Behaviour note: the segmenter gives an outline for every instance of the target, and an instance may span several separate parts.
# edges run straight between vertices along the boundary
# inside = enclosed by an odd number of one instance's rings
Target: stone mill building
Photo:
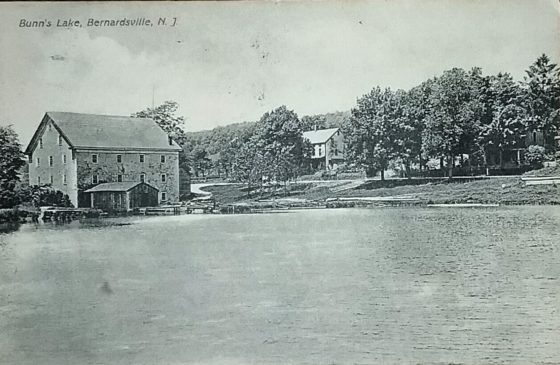
[[[151,118],[140,118],[60,112],[46,112],[26,150],[29,161],[29,185],[41,185],[48,184],[68,195],[75,207],[90,207],[93,200],[90,193],[111,191],[115,186],[133,186],[136,181],[153,189],[143,189],[153,195],[146,200],[152,204],[173,203],[179,201],[179,153],[181,149]]]

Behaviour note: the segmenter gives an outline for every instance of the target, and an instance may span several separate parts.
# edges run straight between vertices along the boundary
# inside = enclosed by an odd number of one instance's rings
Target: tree
[[[365,168],[367,176],[374,176],[377,172],[381,172],[381,179],[384,180],[384,173],[395,153],[396,145],[396,131],[395,127],[397,119],[402,116],[402,111],[395,95],[390,89],[381,90],[378,86],[357,101],[357,107],[352,110],[352,114],[349,125],[344,129],[348,148],[346,150],[348,159]]]
[[[394,126],[395,139],[393,149],[394,157],[400,161],[405,167],[407,177],[411,178],[411,164],[417,162],[422,167],[422,135],[425,110],[423,106],[425,102],[426,90],[423,85],[412,89],[408,92],[401,90],[397,90],[394,95],[395,103],[397,110],[393,124]]]
[[[171,101],[165,101],[164,103],[154,108],[147,108],[131,115],[132,117],[143,118],[151,118],[183,149],[179,152],[180,184],[180,190],[181,196],[188,196],[182,191],[186,190],[183,187],[189,184],[183,180],[189,179],[191,168],[194,162],[193,157],[189,151],[192,146],[188,143],[188,139],[184,130],[185,124],[184,117],[176,115],[179,106],[177,102]]]
[[[255,134],[252,138],[252,143],[258,152],[266,160],[268,164],[266,173],[268,178],[286,183],[290,179],[295,178],[306,164],[306,156],[305,156],[302,125],[296,113],[286,108],[286,106],[282,106],[272,111],[265,113],[261,118],[257,124]]]
[[[473,94],[473,84],[469,74],[462,69],[454,68],[445,72],[433,81],[433,87],[428,100],[425,128],[423,132],[423,139],[422,148],[427,156],[436,157],[447,162],[447,176],[452,179],[455,157],[466,152],[471,152],[473,135],[477,134],[475,129],[478,124],[477,101]]]
[[[200,172],[203,177],[207,175],[207,170],[211,168],[212,164],[207,151],[204,147],[198,146],[193,149],[192,153],[193,157],[193,166],[194,172],[196,177],[199,177]]]
[[[224,133],[224,135],[229,137],[229,139],[224,139],[217,147],[217,153],[219,154],[218,165],[219,171],[224,172],[226,178],[231,176],[236,156],[240,148],[250,140],[254,133],[254,124],[245,123],[242,128],[236,129],[231,129]],[[223,128],[216,128],[212,131],[214,132],[219,129],[224,131],[226,127]]]
[[[479,138],[479,143],[483,149],[485,157],[488,153],[498,152],[500,165],[503,169],[503,152],[509,149],[523,146],[522,136],[526,134],[526,119],[527,115],[526,110],[523,106],[523,94],[520,87],[508,73],[500,73],[489,78],[489,86],[486,92],[486,102],[490,117],[482,122]]]
[[[560,71],[556,64],[551,63],[549,58],[543,53],[526,71],[527,75],[524,80],[524,88],[526,95],[526,105],[529,114],[528,121],[528,126],[529,130],[541,130],[545,137],[545,141],[548,146],[554,145],[554,138],[560,130]]]
[[[325,115],[315,115],[311,116],[305,116],[301,118],[302,127],[303,131],[307,131],[325,129],[327,128],[326,117]]]
[[[21,146],[18,140],[18,137],[11,125],[6,127],[0,126],[0,207],[5,208],[12,207],[17,204],[17,196],[15,192],[16,185],[20,179],[19,174],[21,169],[25,164],[24,155],[21,149]]]
[[[180,145],[182,145],[186,142],[186,138],[184,130],[185,124],[184,117],[175,115],[179,106],[177,102],[171,101],[165,101],[164,103],[154,108],[147,108],[131,115],[132,117],[143,118],[151,118],[176,142]]]
[[[247,183],[247,193],[250,198],[252,188],[258,184],[262,187],[263,179],[266,173],[268,166],[268,164],[261,152],[257,150],[257,149],[252,138],[251,140],[241,144],[237,151],[233,160],[231,174],[234,180]]]

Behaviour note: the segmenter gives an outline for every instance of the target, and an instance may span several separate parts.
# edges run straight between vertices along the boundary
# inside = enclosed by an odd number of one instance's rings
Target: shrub
[[[72,207],[72,204],[67,194],[54,189],[47,185],[41,186],[32,186],[22,187],[17,190],[18,199],[20,204],[25,204],[32,205],[36,207],[43,206],[49,206]]]
[[[0,222],[16,222],[20,220],[20,215],[17,209],[0,209]]]
[[[527,162],[532,165],[541,165],[544,161],[546,158],[545,147],[536,145],[532,145],[527,148],[525,155],[525,157]]]

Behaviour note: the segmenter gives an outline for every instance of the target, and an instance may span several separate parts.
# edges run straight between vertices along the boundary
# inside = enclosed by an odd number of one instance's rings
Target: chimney
[[[314,131],[317,131],[317,124],[314,124]]]

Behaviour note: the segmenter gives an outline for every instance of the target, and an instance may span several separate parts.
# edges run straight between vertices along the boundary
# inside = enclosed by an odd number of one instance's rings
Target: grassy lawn
[[[511,204],[560,204],[560,187],[552,185],[537,185],[527,186],[518,178],[493,178],[491,179],[461,183],[448,183],[444,182],[414,186],[404,186],[392,188],[384,188],[368,190],[358,189],[343,192],[338,196],[351,197],[364,197],[409,195],[427,203],[449,204],[454,203],[488,203]]]
[[[528,186],[518,177],[496,177],[481,180],[466,182],[452,182],[442,181],[420,185],[408,185],[389,188],[363,189],[358,188],[336,192],[331,189],[328,183],[316,184],[311,183],[299,184],[291,184],[287,194],[281,189],[260,193],[253,192],[248,198],[246,187],[242,184],[206,187],[205,190],[213,193],[214,197],[219,204],[229,204],[239,202],[253,202],[261,199],[282,198],[286,197],[306,199],[312,201],[324,201],[329,198],[346,197],[383,197],[407,195],[426,203],[446,204],[461,203],[506,204],[560,204],[560,186],[552,185],[534,185]],[[560,169],[556,167],[533,171],[527,174],[537,176],[560,176]],[[333,180],[332,188],[340,184]]]

